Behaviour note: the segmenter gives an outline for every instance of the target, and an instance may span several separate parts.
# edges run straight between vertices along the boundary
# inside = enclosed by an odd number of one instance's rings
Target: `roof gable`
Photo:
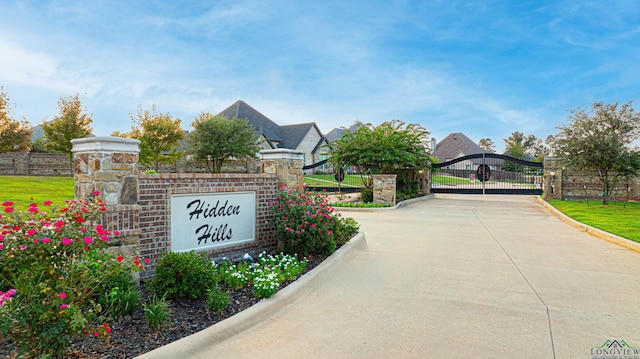
[[[243,119],[247,119],[252,126],[258,131],[263,133],[270,141],[275,141],[279,142],[283,140],[280,134],[280,128],[277,124],[243,101],[239,100],[218,114],[230,119],[234,118]]]
[[[315,129],[320,137],[324,137],[317,127],[315,123],[304,123],[302,124],[296,124],[281,126],[280,128],[281,134],[284,139],[283,147],[292,149],[296,149],[305,137],[306,137],[310,130]]]
[[[435,151],[431,154],[442,162],[457,158],[462,156],[480,153],[491,153],[491,151],[482,148],[462,133],[451,133],[437,144]]]
[[[330,143],[342,137],[346,131],[348,131],[352,133],[356,131],[359,125],[357,122],[356,124],[355,124],[348,128],[340,127],[342,128],[335,128],[330,131],[326,136],[327,141]]]

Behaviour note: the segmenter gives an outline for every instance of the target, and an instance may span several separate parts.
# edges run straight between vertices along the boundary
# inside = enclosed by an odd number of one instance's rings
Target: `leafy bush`
[[[359,229],[359,225],[355,219],[347,217],[348,218],[342,218],[337,222],[336,229],[336,244],[342,245],[349,241],[352,237],[358,233]]]
[[[284,252],[290,254],[297,254],[303,256],[310,254],[328,254],[335,251],[335,228],[339,215],[334,214],[334,209],[329,205],[328,196],[322,194],[289,189],[285,186],[281,186],[281,190],[275,203],[270,204],[276,229],[276,237],[284,246]]]
[[[368,203],[373,202],[373,191],[371,188],[363,187],[361,190],[360,194],[361,200],[364,203]]]
[[[153,329],[159,330],[165,328],[170,322],[171,313],[172,313],[169,303],[164,297],[159,298],[154,295],[149,304],[145,303],[143,306],[144,313],[150,327]]]
[[[94,192],[92,199],[80,201],[68,201],[59,208],[50,201],[45,201],[42,207],[32,202],[25,213],[17,213],[10,201],[3,202],[4,209],[0,221],[0,264],[0,290],[5,291],[0,309],[0,334],[15,343],[18,357],[62,357],[66,349],[76,337],[91,334],[95,337],[107,337],[111,331],[108,324],[109,315],[102,310],[98,298],[98,289],[107,272],[127,273],[142,267],[139,257],[133,260],[118,259],[104,251],[111,236],[118,235],[117,231],[108,231],[100,224],[105,208],[103,202],[97,198],[100,192]]]
[[[154,277],[151,282],[151,287],[155,293],[163,297],[170,298],[189,298],[193,299],[205,297],[208,290],[212,288],[216,283],[216,273],[213,264],[204,256],[197,253],[193,252],[170,252],[160,259],[156,265],[154,271]]]
[[[220,287],[216,285],[216,286],[207,292],[207,306],[209,310],[213,310],[221,314],[231,302],[229,292],[223,291]]]
[[[123,261],[124,257],[117,256],[115,261],[103,261],[104,265],[104,270],[94,273],[100,283],[92,293],[92,297],[102,306],[103,314],[114,319],[133,314],[140,306],[138,284],[130,271],[126,270],[127,268],[119,264],[118,259]],[[104,256],[105,252],[96,256]],[[96,262],[101,259],[96,258]]]

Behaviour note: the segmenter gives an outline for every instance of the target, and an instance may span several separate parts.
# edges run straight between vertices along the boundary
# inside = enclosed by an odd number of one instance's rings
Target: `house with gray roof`
[[[338,139],[340,139],[344,134],[347,131],[352,133],[356,131],[358,127],[358,123],[355,124],[348,128],[340,127],[342,128],[335,128],[333,129],[325,135],[326,138],[328,143],[331,143]]]
[[[482,148],[462,133],[451,133],[437,144],[432,152],[432,156],[436,157],[439,161],[441,163],[449,161],[472,154],[489,153],[493,153],[492,151]],[[473,159],[457,163],[452,166],[458,166],[458,169],[472,169],[481,162],[481,159]]]
[[[230,118],[247,119],[261,137],[261,148],[266,149],[285,148],[300,151],[304,153],[304,164],[307,165],[313,164],[326,158],[328,150],[324,145],[328,143],[325,137],[320,130],[315,122],[287,125],[279,125],[243,101],[239,100],[218,114]]]

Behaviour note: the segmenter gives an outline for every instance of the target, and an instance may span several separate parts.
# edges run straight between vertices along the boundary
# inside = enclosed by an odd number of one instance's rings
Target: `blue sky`
[[[393,119],[422,124],[438,141],[453,132],[463,132],[476,142],[485,137],[493,139],[500,151],[505,139],[515,130],[543,138],[558,132],[556,127],[567,123],[568,110],[588,107],[596,101],[640,104],[640,1],[571,1],[372,1],[273,1],[257,0],[235,1],[60,1],[0,0],[0,84],[13,102],[13,118],[25,118],[35,125],[56,116],[58,98],[78,93],[88,112],[92,114],[94,134],[105,137],[114,131],[128,131],[132,124],[129,114],[156,105],[157,109],[181,119],[184,129],[191,129],[191,122],[202,111],[218,113],[240,98],[279,124],[315,122],[323,132],[359,121],[376,124]]]

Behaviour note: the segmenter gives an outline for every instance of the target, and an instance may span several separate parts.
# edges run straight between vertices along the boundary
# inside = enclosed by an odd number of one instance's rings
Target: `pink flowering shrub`
[[[128,261],[117,261],[115,257],[104,251],[110,238],[117,235],[117,231],[109,231],[100,224],[105,208],[102,200],[95,197],[85,201],[68,201],[59,208],[48,200],[41,206],[32,202],[24,214],[14,211],[13,202],[3,202],[0,210],[0,291],[0,333],[0,337],[11,340],[17,349],[19,357],[62,357],[75,336],[87,335],[105,338],[112,331],[106,321],[110,318],[107,308],[100,304],[101,290],[113,274],[127,273],[131,279],[131,271],[142,267],[139,257]]]
[[[271,204],[273,219],[276,229],[276,239],[283,244],[283,252],[290,254],[297,254],[303,256],[310,254],[329,254],[335,251],[337,242],[345,242],[336,237],[336,230],[343,222],[339,214],[334,213],[334,208],[330,206],[327,195],[313,192],[306,192],[302,189],[292,190],[281,184],[281,189],[276,202]]]

